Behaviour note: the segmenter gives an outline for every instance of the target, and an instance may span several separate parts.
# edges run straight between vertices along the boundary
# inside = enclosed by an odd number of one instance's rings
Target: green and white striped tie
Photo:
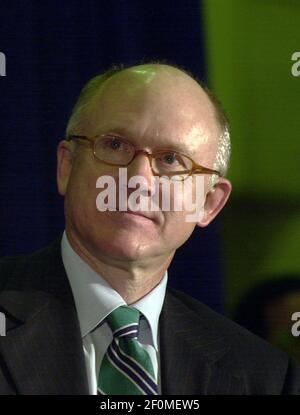
[[[158,395],[158,390],[151,358],[138,340],[138,336],[140,313],[137,309],[129,306],[120,306],[111,313],[106,319],[113,333],[113,339],[106,352],[101,364],[98,382],[98,390],[101,394],[114,395],[120,394],[129,395]]]

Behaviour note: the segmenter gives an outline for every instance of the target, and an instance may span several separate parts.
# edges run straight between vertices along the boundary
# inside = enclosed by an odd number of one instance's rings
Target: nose
[[[144,150],[142,150],[137,153],[132,161],[127,168],[128,180],[135,176],[139,176],[143,177],[143,182],[147,188],[149,196],[153,194],[154,190],[153,172],[151,166],[151,160],[148,153]]]

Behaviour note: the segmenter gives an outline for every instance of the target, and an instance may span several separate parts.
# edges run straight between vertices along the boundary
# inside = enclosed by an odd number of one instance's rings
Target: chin
[[[130,240],[126,234],[126,237],[117,236],[110,239],[109,238],[101,242],[96,240],[94,244],[94,249],[98,254],[101,253],[105,258],[109,258],[117,260],[130,261],[134,261],[142,259],[149,256],[154,253],[150,252],[150,247],[151,243],[141,243],[140,238],[133,238]],[[154,249],[151,246],[151,251]]]

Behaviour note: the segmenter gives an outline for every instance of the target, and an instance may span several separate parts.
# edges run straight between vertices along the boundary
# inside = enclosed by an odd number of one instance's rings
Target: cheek
[[[70,192],[68,188],[68,193],[70,193],[70,197],[73,201],[85,205],[89,205],[93,202],[95,202],[96,194],[96,181],[92,178],[87,176],[87,177],[82,176],[79,178],[75,178],[71,181]]]
[[[187,219],[185,215],[197,212],[199,215],[203,210],[205,200],[206,184],[205,176],[201,175],[197,175],[181,182],[175,182],[173,186],[172,184],[170,196],[171,202],[171,210],[183,214],[181,220]]]
[[[84,217],[92,212],[96,212],[96,202],[97,192],[96,185],[97,175],[91,169],[85,168],[79,164],[72,172],[68,186],[65,199],[66,208],[74,213],[81,213]]]
[[[165,212],[165,216],[164,225],[161,234],[166,244],[175,249],[179,248],[191,235],[195,227],[195,223],[186,220],[186,212]]]

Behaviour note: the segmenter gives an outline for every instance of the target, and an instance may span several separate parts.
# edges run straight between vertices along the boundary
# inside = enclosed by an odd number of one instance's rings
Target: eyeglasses
[[[152,171],[154,175],[171,177],[176,180],[184,180],[193,174],[213,174],[221,176],[220,172],[215,170],[204,167],[196,163],[188,156],[176,151],[164,149],[151,153],[145,150],[136,150],[133,144],[119,136],[111,134],[104,134],[91,138],[80,135],[71,135],[67,137],[67,141],[84,141],[92,147],[95,158],[108,165],[123,167],[128,167],[138,154],[144,154],[148,157]]]

